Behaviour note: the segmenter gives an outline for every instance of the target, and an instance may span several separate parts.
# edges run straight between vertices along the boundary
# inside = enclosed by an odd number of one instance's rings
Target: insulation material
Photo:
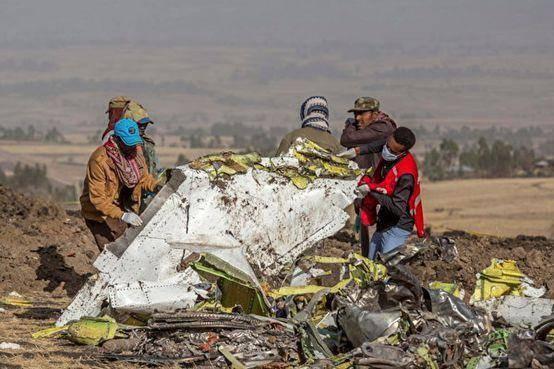
[[[502,297],[474,303],[474,305],[484,309],[490,312],[496,317],[501,317],[510,325],[527,328],[536,326],[546,317],[554,313],[554,300],[550,299],[536,298],[532,298],[520,296],[502,296]]]

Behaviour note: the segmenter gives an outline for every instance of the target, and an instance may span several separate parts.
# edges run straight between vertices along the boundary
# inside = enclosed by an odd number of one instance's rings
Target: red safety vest
[[[413,176],[414,180],[414,189],[409,199],[409,208],[410,214],[414,220],[416,230],[419,237],[424,237],[425,233],[424,228],[423,210],[421,198],[421,191],[419,178],[417,164],[413,156],[409,152],[404,157],[389,170],[384,179],[381,175],[383,164],[383,158],[378,164],[375,172],[372,177],[363,176],[359,184],[368,184],[371,190],[392,196],[398,180],[402,175],[409,174]],[[367,195],[362,202],[361,211],[361,219],[371,219],[373,213],[375,215],[377,203],[371,195]]]

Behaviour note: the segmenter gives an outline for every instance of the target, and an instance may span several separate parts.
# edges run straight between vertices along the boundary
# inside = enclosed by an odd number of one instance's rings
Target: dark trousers
[[[369,227],[361,225],[360,228],[360,234],[361,250],[362,256],[367,257],[369,256],[369,252],[370,246],[371,237],[369,235]]]
[[[116,240],[118,238],[123,235],[123,234],[128,227],[126,223],[119,219],[108,218],[105,222],[99,222],[87,219],[85,221],[87,226],[91,232],[100,251],[104,249],[105,245]]]

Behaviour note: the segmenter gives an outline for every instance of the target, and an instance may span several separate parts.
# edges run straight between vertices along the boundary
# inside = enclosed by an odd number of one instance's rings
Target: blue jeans
[[[374,260],[378,252],[382,254],[386,254],[403,245],[411,233],[398,227],[393,227],[383,232],[375,232],[371,239],[368,258]]]

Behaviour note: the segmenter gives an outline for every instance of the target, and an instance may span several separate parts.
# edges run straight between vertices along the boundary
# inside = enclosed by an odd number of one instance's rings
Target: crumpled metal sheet
[[[477,274],[477,280],[474,292],[471,297],[470,302],[482,301],[507,295],[522,296],[537,298],[541,297],[547,292],[544,286],[537,288],[533,286],[533,281],[520,271],[515,260],[492,259],[489,267]]]
[[[487,330],[487,323],[485,317],[477,314],[471,309],[461,300],[453,295],[443,290],[436,289],[422,288],[425,292],[426,296],[428,296],[432,312],[437,315],[440,322],[449,327],[454,328],[458,326],[462,323],[469,323],[472,325],[476,332],[483,332]]]
[[[359,347],[365,342],[370,342],[376,340],[377,338],[390,336],[398,330],[402,315],[399,310],[372,312],[363,310],[355,305],[348,305],[339,309],[337,316],[337,322],[344,332],[354,347]]]
[[[547,338],[550,333],[550,332],[554,332],[554,314],[544,318],[535,328],[536,334],[537,339],[543,340],[547,340]]]
[[[421,306],[423,294],[423,289],[419,280],[406,265],[396,265],[388,268],[389,276],[387,282],[379,286],[379,304],[382,309],[392,308],[401,304],[405,307],[418,308]]]
[[[109,286],[108,290],[110,307],[122,312],[151,313],[158,311],[173,311],[179,309],[184,309],[193,307],[197,298],[197,294],[193,285],[200,283],[200,279],[194,275],[195,280],[185,280],[183,274],[179,274],[172,278],[162,282],[138,281],[121,285]]]
[[[121,286],[139,282],[150,282],[163,283],[181,273],[187,274],[185,280],[194,280],[196,273],[190,268],[177,272],[180,262],[193,252],[211,253],[258,281],[258,277],[270,277],[278,274],[283,267],[293,262],[299,254],[318,241],[334,234],[343,227],[348,217],[344,209],[355,199],[354,190],[357,183],[355,179],[317,178],[302,191],[285,178],[271,171],[249,168],[246,173],[212,181],[206,172],[184,166],[176,169],[171,179],[157,195],[143,214],[144,226],[134,229],[129,229],[124,236],[106,247],[94,263],[99,272],[97,281],[85,286],[57,322],[59,326],[85,315],[99,315],[102,302],[106,299],[108,287],[116,290]],[[262,163],[271,159],[263,158]]]
[[[361,352],[364,356],[353,361],[359,366],[367,366],[378,369],[397,369],[408,368],[414,362],[415,358],[413,354],[406,352],[399,347],[376,343],[367,343],[367,342],[361,345]]]

